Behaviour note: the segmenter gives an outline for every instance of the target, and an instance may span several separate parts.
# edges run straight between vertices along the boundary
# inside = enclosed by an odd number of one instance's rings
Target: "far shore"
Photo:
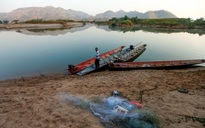
[[[37,28],[41,29],[50,28],[67,28],[80,27],[84,26],[84,23],[78,22],[68,22],[65,24],[25,24],[27,23],[19,24],[11,24],[13,23],[7,24],[0,24],[0,29],[14,29],[19,28],[17,29],[22,28]]]

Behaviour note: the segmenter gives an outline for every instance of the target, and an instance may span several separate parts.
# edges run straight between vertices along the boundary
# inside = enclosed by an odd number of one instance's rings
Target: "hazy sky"
[[[152,10],[166,10],[171,12],[180,18],[189,18],[189,17],[194,19],[203,17],[204,19],[205,17],[205,0],[1,0],[0,7],[0,12],[9,12],[15,9],[25,7],[43,7],[48,6],[61,7],[65,9],[71,9],[79,11],[82,11],[91,15],[95,15],[95,14],[104,12],[108,10],[116,11],[120,10],[129,11],[135,11],[144,12]]]

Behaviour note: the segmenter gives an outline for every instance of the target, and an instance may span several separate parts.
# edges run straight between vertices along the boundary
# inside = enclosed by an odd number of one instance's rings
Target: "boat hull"
[[[104,69],[108,69],[109,68],[108,64],[109,66],[109,63],[114,62],[118,59],[115,57],[118,53],[119,55],[120,50],[119,52],[113,54],[107,57],[103,58],[100,59],[99,67],[97,68],[96,69],[95,64],[93,64],[86,68],[76,73],[76,74],[81,76],[92,72],[95,71],[103,70]]]
[[[197,64],[205,63],[205,60],[203,59],[196,59],[194,60],[178,60],[162,61],[155,61],[139,62],[125,62],[115,63],[111,63],[109,66],[110,69],[154,69],[165,68],[169,68],[186,67],[191,66]]]
[[[70,73],[71,74],[76,74],[76,73],[81,71],[93,65],[94,65],[95,61],[95,58],[94,57],[90,59],[80,63],[74,66],[75,65],[68,65],[68,69],[67,69]],[[109,51],[102,54],[100,54],[100,58],[103,59],[112,55],[122,50],[125,46],[121,46],[117,48]]]
[[[131,47],[124,50],[122,50],[122,54],[121,52],[119,56],[118,54],[118,58],[120,58],[115,62],[129,62],[133,61],[137,58],[146,50],[146,46],[148,45],[144,44],[139,46],[137,47],[138,46],[134,46],[132,49]]]

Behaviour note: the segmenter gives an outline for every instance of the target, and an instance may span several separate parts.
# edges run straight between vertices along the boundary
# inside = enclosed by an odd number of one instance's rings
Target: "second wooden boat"
[[[144,44],[142,45],[141,45],[137,47],[137,45],[133,46],[134,45],[130,45],[130,47],[121,51],[119,55],[117,56],[118,60],[117,58],[116,62],[129,62],[133,61],[138,57],[146,50],[146,46],[148,45]]]
[[[153,68],[151,69],[156,68],[169,68],[184,67],[191,66],[197,64],[205,63],[205,59],[194,59],[192,60],[177,60],[161,61],[155,61],[139,62],[126,62],[110,63],[109,65],[110,69],[142,69]]]

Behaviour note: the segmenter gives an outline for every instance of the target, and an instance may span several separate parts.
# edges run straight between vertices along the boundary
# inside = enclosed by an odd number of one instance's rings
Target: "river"
[[[168,60],[189,59],[205,59],[205,34],[199,32],[202,30],[194,30],[194,32],[179,30],[155,29],[139,29],[141,28],[133,29],[111,29],[107,26],[99,26],[92,24],[88,24],[84,26],[77,28],[53,30],[52,29],[44,30],[27,29],[11,30],[0,30],[0,80],[11,79],[16,78],[33,76],[43,74],[47,74],[66,73],[65,69],[66,69],[68,64],[77,64],[94,56],[94,48],[98,47],[101,53],[108,51],[122,45],[128,46],[141,43],[142,44],[147,44],[147,50],[138,58],[134,61]],[[201,65],[205,67],[205,64]]]

